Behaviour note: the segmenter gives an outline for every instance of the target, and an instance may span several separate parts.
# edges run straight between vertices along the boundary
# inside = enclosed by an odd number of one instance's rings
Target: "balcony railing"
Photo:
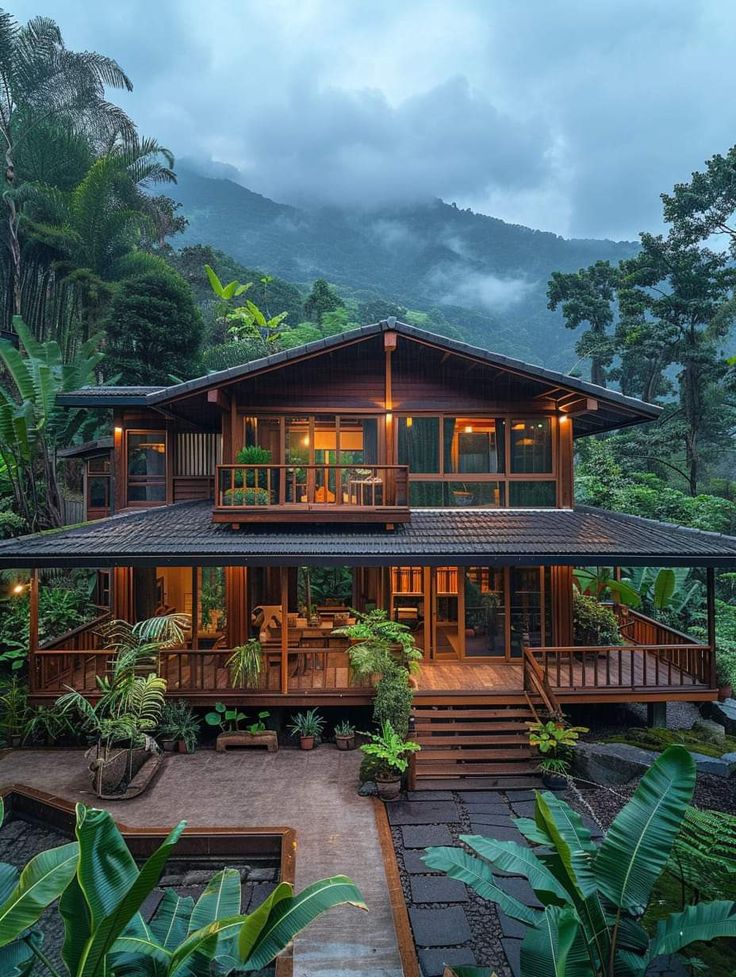
[[[217,465],[214,519],[219,522],[314,521],[371,521],[389,523],[406,522],[410,517],[408,498],[408,467],[384,465],[242,465]]]

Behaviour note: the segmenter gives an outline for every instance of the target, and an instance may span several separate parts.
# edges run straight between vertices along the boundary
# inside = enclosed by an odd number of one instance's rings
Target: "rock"
[[[185,886],[192,886],[207,885],[214,873],[210,870],[192,870],[187,871],[183,881]]]
[[[389,822],[392,826],[405,825],[426,825],[459,822],[460,816],[456,802],[438,801],[398,801],[387,810]]]
[[[722,702],[718,701],[707,702],[702,704],[701,709],[701,713],[705,716],[715,721],[725,727],[726,732],[730,734],[736,734],[736,699],[730,698]]]
[[[358,791],[358,795],[365,797],[373,796],[377,795],[377,788],[376,784],[372,781],[367,781],[362,784]]]
[[[702,754],[694,753],[690,753],[696,764],[696,769],[698,773],[727,778],[732,776],[736,771],[736,754],[725,754],[721,757],[713,757]]]
[[[459,906],[451,906],[446,908],[428,909],[409,908],[409,914],[415,940],[418,947],[444,947],[455,946],[469,942],[472,936],[465,914]]]
[[[449,829],[444,825],[428,825],[426,826],[407,826],[402,829],[403,844],[407,848],[423,848],[440,846],[452,846],[453,842]]]
[[[444,876],[416,876],[411,879],[411,895],[413,904],[432,903],[439,903],[443,904],[468,902],[468,897],[465,885],[461,882]]]
[[[445,971],[445,964],[451,967],[475,965],[475,959],[471,950],[466,948],[448,948],[446,949],[420,949],[418,955],[423,977],[442,977]]]
[[[248,874],[248,881],[253,882],[272,882],[277,880],[277,872],[275,868],[270,867],[268,868],[252,868]]]
[[[576,776],[605,786],[614,786],[624,784],[642,776],[656,760],[659,754],[626,744],[616,743],[584,743],[577,743],[574,753],[574,772]]]
[[[717,743],[721,743],[725,740],[726,732],[725,728],[722,724],[711,719],[703,718],[696,721],[693,725],[692,730],[702,735],[708,742]]]

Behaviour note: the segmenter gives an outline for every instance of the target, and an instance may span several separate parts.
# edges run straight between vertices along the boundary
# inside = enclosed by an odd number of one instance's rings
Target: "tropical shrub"
[[[404,665],[412,672],[418,671],[422,653],[416,646],[414,637],[408,626],[390,619],[386,611],[382,609],[376,609],[363,613],[355,611],[356,623],[335,629],[332,634],[349,638],[353,643],[349,650],[351,666],[355,673],[362,677],[383,673],[397,662]]]
[[[251,488],[241,488],[227,489],[224,494],[224,501],[225,505],[238,506],[262,506],[270,504],[270,497],[269,493],[265,488],[257,487]]]
[[[384,672],[376,685],[373,706],[373,719],[379,728],[388,720],[399,736],[404,737],[408,735],[410,717],[413,700],[413,690],[409,683],[409,675],[405,668],[392,663]]]
[[[184,699],[165,701],[161,711],[161,717],[158,733],[161,738],[177,741],[182,740],[185,744],[187,752],[193,752],[199,741],[201,722],[192,708]]]
[[[395,731],[389,721],[383,721],[380,733],[366,733],[370,737],[371,743],[363,744],[360,748],[364,755],[375,760],[374,775],[379,779],[392,778],[405,772],[408,766],[408,755],[421,749],[420,745],[414,742],[406,740]]]
[[[230,684],[232,688],[244,687],[257,687],[262,668],[262,648],[260,642],[254,638],[249,640],[243,645],[236,647],[226,663],[229,673]]]
[[[294,737],[298,736],[304,738],[308,738],[312,737],[317,738],[321,737],[325,723],[324,717],[320,716],[316,708],[315,708],[296,714],[288,725],[289,730]]]
[[[532,850],[516,842],[464,835],[459,838],[469,848],[429,848],[423,860],[429,866],[469,885],[526,928],[521,950],[521,972],[526,977],[572,974],[601,977],[617,974],[642,977],[654,960],[677,953],[691,943],[736,936],[736,903],[728,899],[699,903],[660,919],[652,935],[641,924],[655,885],[666,868],[686,816],[695,786],[695,764],[687,751],[675,745],[661,755],[643,777],[631,799],[615,819],[599,847],[577,813],[554,793],[536,793],[535,817],[514,819],[519,832],[538,849]],[[504,891],[497,883],[493,870],[525,877],[544,908],[532,909]]]
[[[616,617],[611,609],[601,604],[592,596],[581,593],[576,590],[573,594],[573,618],[574,640],[575,644],[583,646],[595,646],[618,645],[622,643]]]

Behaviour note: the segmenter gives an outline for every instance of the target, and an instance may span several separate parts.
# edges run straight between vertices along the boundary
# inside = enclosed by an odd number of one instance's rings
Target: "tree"
[[[122,383],[165,384],[171,382],[171,377],[188,378],[196,374],[202,337],[202,320],[189,286],[172,270],[160,260],[157,268],[151,263],[151,270],[123,279],[117,286],[106,321],[107,342],[106,375],[120,374]]]
[[[317,279],[313,284],[311,291],[304,303],[304,314],[306,319],[321,326],[324,314],[343,308],[345,304],[338,294],[336,290],[323,279]]]
[[[672,234],[681,243],[687,246],[704,242],[716,235],[725,235],[731,249],[732,254],[736,254],[736,228],[733,224],[733,218],[736,211],[736,145],[724,155],[717,154],[707,161],[705,171],[693,173],[689,182],[676,184],[671,194],[662,194],[663,207],[665,220],[672,225]]]
[[[613,339],[607,332],[613,321],[613,303],[618,276],[617,271],[608,261],[598,261],[593,265],[573,273],[554,272],[547,287],[548,309],[555,310],[561,304],[566,327],[574,330],[586,322],[590,325],[576,345],[576,351],[581,358],[591,357],[591,381],[602,386],[606,386],[606,368],[612,363],[614,351]]]
[[[13,387],[12,393],[0,386],[0,458],[14,498],[17,513],[21,515],[30,531],[60,526],[63,522],[61,500],[57,477],[56,462],[57,448],[69,444],[84,420],[82,409],[66,409],[56,405],[59,393],[76,389],[91,382],[103,357],[97,350],[98,338],[94,336],[83,345],[71,362],[64,363],[58,346],[55,342],[38,343],[20,317],[15,317],[14,325],[22,346],[23,353],[7,340],[0,340],[0,358]]]
[[[48,18],[35,17],[22,27],[8,12],[0,11],[0,132],[5,148],[5,204],[7,213],[6,236],[12,274],[13,313],[21,313],[21,272],[22,256],[19,229],[22,198],[16,170],[16,156],[37,129],[52,122],[65,125],[68,131],[82,133],[97,145],[111,144],[117,136],[127,140],[134,136],[133,124],[124,112],[105,98],[106,86],[131,90],[132,83],[114,60],[94,52],[73,52],[66,48],[57,24]]]

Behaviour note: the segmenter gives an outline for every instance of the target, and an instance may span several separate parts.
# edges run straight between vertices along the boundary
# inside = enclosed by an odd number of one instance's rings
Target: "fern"
[[[736,816],[717,811],[688,807],[681,831],[676,840],[668,870],[701,898],[736,899]]]

